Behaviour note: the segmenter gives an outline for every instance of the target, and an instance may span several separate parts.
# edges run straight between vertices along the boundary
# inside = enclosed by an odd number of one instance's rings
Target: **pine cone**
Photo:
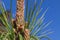
[[[30,33],[29,29],[25,29],[24,32],[24,37],[25,39],[23,40],[29,40],[30,38]]]

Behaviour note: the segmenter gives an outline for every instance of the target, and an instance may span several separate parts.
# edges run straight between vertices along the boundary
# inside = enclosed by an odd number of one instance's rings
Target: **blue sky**
[[[60,40],[60,0],[44,0],[43,4],[42,5],[43,10],[44,8],[48,8],[48,10],[45,16],[45,17],[47,21],[49,20],[53,20],[53,21],[48,27],[52,29],[52,31],[55,31],[51,34],[50,34],[49,38],[50,36],[52,40]],[[13,17],[16,17],[14,16],[16,12],[16,0],[12,0],[13,1],[12,5],[13,5],[12,9]],[[5,4],[7,9],[9,9],[9,8],[10,4],[9,6],[10,2],[9,3],[10,0],[1,0],[4,1]],[[38,1],[38,3],[39,3],[39,2]]]

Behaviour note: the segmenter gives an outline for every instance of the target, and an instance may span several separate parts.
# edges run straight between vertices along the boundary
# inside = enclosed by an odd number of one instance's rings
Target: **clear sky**
[[[60,0],[44,0],[44,1],[42,5],[43,10],[44,8],[48,8],[48,10],[45,16],[46,20],[53,20],[53,21],[48,27],[52,29],[52,31],[54,31],[52,35],[51,33],[49,37],[53,38],[51,39],[54,40],[60,40]],[[11,0],[13,1],[13,5],[12,10],[13,16],[15,19],[16,7],[16,0]],[[10,0],[1,0],[4,1],[5,4],[7,9],[9,9],[9,8],[10,4],[9,6],[10,1],[9,3]],[[38,1],[38,3],[39,3],[39,2]]]

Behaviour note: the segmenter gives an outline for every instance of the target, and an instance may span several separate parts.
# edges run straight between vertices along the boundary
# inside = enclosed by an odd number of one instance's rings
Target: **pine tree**
[[[42,4],[43,0],[41,0],[41,1],[39,5],[37,5],[38,4],[37,2],[37,0],[34,1],[34,4],[33,7],[32,7],[32,4],[30,5],[30,10],[28,9],[28,0],[25,0],[26,1],[26,6],[25,6],[25,9],[24,9],[24,0],[17,0],[17,7],[16,8],[17,11],[16,11],[16,18],[14,19],[12,17],[11,11],[12,11],[12,0],[10,0],[11,1],[11,5],[10,5],[10,11],[8,11],[4,9],[4,6],[2,6],[2,2],[0,2],[0,11],[1,13],[0,13],[0,40],[40,40],[43,39],[44,37],[45,39],[52,40],[47,36],[47,34],[53,33],[52,32],[49,32],[49,30],[44,30],[44,29],[46,29],[46,28],[51,22],[48,23],[45,23],[43,22],[45,17],[44,16],[45,16],[45,14],[46,13],[48,8],[43,13],[42,16],[37,19],[38,15],[40,15],[39,13],[42,11],[41,4]],[[24,10],[26,11],[26,17],[24,16]],[[38,33],[42,35],[38,35]],[[44,31],[42,31],[43,29]],[[34,8],[32,9],[32,8]],[[36,9],[36,8],[38,8]],[[28,19],[26,20],[26,19]],[[41,33],[41,32],[43,32]],[[32,1],[32,0],[31,0]],[[37,19],[37,20],[36,19]],[[40,33],[39,32],[40,32]],[[48,33],[47,32],[48,32]]]

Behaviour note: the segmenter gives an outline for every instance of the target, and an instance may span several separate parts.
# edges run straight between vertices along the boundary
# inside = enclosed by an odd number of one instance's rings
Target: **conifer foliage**
[[[44,31],[44,32],[40,33],[41,35],[37,35],[38,33],[41,32],[43,29],[45,29],[51,22],[48,23],[45,23],[43,22],[44,21],[44,16],[45,16],[45,14],[47,12],[48,8],[43,13],[42,16],[37,19],[38,16],[42,10],[41,5],[42,5],[43,0],[40,0],[40,4],[39,5],[37,5],[38,2],[37,2],[37,0],[34,0],[34,5],[33,5],[33,8],[31,4],[30,9],[28,9],[28,0],[17,0],[17,3],[16,2],[17,6],[16,6],[16,9],[17,11],[16,11],[16,18],[14,19],[12,18],[12,12],[11,12],[12,11],[12,0],[10,0],[10,3],[11,3],[10,5],[10,10],[9,11],[5,10],[6,9],[5,7],[7,6],[4,7],[3,2],[0,2],[0,40],[42,40],[44,37],[45,39],[52,40],[47,36],[46,32],[48,32],[48,34],[53,33],[48,31]],[[24,15],[24,11],[26,11],[26,16]],[[27,3],[24,5],[24,1]],[[29,0],[32,1],[32,0]],[[8,1],[8,0],[7,0]],[[38,7],[38,8],[37,8]],[[37,20],[36,19],[37,19]]]

